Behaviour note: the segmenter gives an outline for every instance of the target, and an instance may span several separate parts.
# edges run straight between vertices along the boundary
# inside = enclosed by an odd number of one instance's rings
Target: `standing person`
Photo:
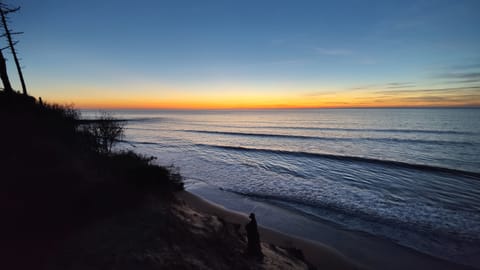
[[[247,233],[248,244],[247,253],[254,256],[263,257],[263,252],[262,254],[261,248],[258,230],[256,219],[254,213],[251,213],[249,217],[250,218],[250,222],[245,226]]]

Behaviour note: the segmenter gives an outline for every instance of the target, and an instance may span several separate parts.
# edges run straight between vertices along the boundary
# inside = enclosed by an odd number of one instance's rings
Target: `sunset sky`
[[[53,102],[72,103],[81,108],[182,108],[186,109],[355,107],[422,106],[480,106],[480,1],[451,0],[411,1],[266,1],[262,0],[248,1],[167,1],[147,0],[139,1],[107,0],[98,1],[48,0],[12,0],[6,2],[23,7],[20,12],[12,16],[12,29],[25,32],[18,45],[30,94]],[[9,54],[9,69],[15,88],[20,89]]]

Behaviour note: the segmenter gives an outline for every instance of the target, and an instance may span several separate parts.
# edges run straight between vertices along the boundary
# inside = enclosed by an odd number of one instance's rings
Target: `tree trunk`
[[[7,71],[6,62],[1,49],[0,52],[0,77],[2,81],[4,88],[5,92],[11,93],[13,90],[10,83]]]
[[[7,25],[7,23],[4,10],[0,7],[0,13],[6,36],[7,36],[9,46],[11,50],[16,66],[21,84],[22,88],[23,95],[27,95],[26,85],[24,80],[23,75],[21,68],[15,49],[12,39],[11,35],[10,30]]]

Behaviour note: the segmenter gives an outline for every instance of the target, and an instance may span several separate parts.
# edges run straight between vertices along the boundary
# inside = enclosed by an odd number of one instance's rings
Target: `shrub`
[[[129,186],[135,187],[140,190],[152,192],[167,193],[184,189],[182,177],[176,168],[172,166],[168,167],[164,167],[158,166],[152,162],[157,158],[145,156],[131,151],[121,151],[108,157],[107,161],[108,165],[104,163],[104,167],[108,168],[108,170],[118,173],[129,183]]]
[[[106,154],[111,153],[113,144],[123,138],[124,134],[124,126],[122,122],[112,117],[108,112],[102,112],[99,118],[95,120],[90,122],[87,126],[87,131],[95,138],[99,152]]]

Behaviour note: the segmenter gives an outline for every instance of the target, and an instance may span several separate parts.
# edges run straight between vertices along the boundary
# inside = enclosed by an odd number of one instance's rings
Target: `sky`
[[[11,28],[24,32],[18,45],[29,93],[48,101],[75,105],[80,108],[205,109],[293,108],[356,107],[480,106],[480,0],[382,1],[354,0],[350,1],[250,0],[224,1],[96,0],[11,0],[5,2],[21,6],[21,11],[11,15]],[[7,53],[9,70],[14,87],[20,89],[11,57]]]

